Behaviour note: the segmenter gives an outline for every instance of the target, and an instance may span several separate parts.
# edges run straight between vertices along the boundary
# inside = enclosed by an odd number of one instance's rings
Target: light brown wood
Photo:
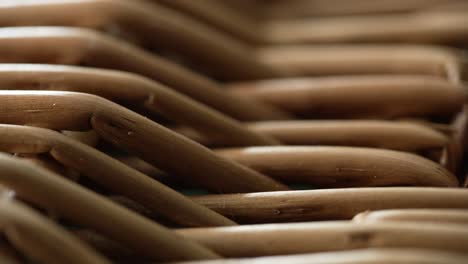
[[[385,245],[361,249],[356,249],[351,247],[347,249],[337,249],[340,251],[323,252],[320,250],[316,253],[308,253],[304,254],[292,253],[294,255],[272,256],[274,257],[257,256],[253,258],[238,259],[234,258],[191,262],[173,262],[176,263],[271,263],[323,263],[354,263],[408,263],[408,261],[416,263],[447,263],[448,260],[458,260],[457,264],[462,259],[464,264],[468,256],[463,252],[451,252],[433,248],[429,249],[414,248],[408,249],[401,248]],[[139,258],[131,252],[113,241],[87,230],[78,230],[73,232],[82,240],[114,259],[133,260]],[[256,232],[263,233],[265,225],[257,225],[253,226],[246,226],[248,230],[242,230],[241,233],[248,232],[246,233]],[[359,240],[359,234],[351,234],[352,240]],[[329,228],[326,228],[327,239],[334,232],[327,232]],[[218,232],[218,230],[209,229],[208,232]],[[248,235],[249,242],[256,243],[249,239],[252,237]],[[181,232],[192,232],[189,230],[182,230]],[[302,251],[306,246],[300,245]],[[230,239],[235,235],[227,235]],[[297,240],[303,240],[299,236]],[[386,242],[394,238],[390,237]],[[260,244],[262,241],[255,241]],[[267,250],[271,246],[266,246]],[[254,247],[255,251],[259,247]],[[199,234],[194,235],[199,237]],[[274,245],[276,248],[276,241]]]
[[[138,107],[148,110],[156,114],[161,115],[172,121],[188,126],[209,137],[218,140],[227,146],[266,145],[279,144],[273,138],[249,130],[237,121],[186,96],[142,76],[125,72],[72,66],[21,64],[0,64],[0,89],[9,90],[42,90],[83,92],[97,95],[127,106],[137,106],[132,108],[138,110]]]
[[[292,145],[334,145],[374,147],[417,152],[432,149],[442,149],[448,142],[448,137],[442,133],[428,126],[432,124],[421,124],[405,122],[395,122],[379,120],[296,120],[294,121],[275,121],[253,122],[246,123],[246,126],[253,131],[272,136],[285,144]]]
[[[264,43],[277,44],[359,42],[405,42],[428,43],[463,43],[467,39],[468,29],[466,25],[466,4],[461,1],[403,1],[397,3],[393,1],[384,2],[356,1],[351,2],[347,1],[286,1],[270,1],[256,8],[256,15],[246,16],[242,10],[229,9],[225,3],[221,4],[203,1],[199,6],[192,6],[191,1],[162,1],[169,6],[185,12],[214,26],[226,31],[236,33],[237,38],[245,39],[244,31],[253,30]],[[257,24],[244,22],[250,19],[260,20]],[[272,12],[276,19],[271,19]],[[229,24],[236,22],[236,27]],[[326,17],[326,16],[338,15],[334,17]],[[352,18],[348,15],[357,15]]]
[[[468,209],[468,193],[465,189],[445,188],[397,187],[382,187],[380,188],[354,188],[275,192],[222,195],[209,195],[193,197],[195,201],[237,221],[241,223],[262,223],[322,220],[335,220],[350,219],[359,213],[368,210],[419,208],[434,208]]]
[[[268,177],[229,160],[217,156],[208,149],[153,122],[148,119],[105,99],[92,95],[80,93],[47,91],[0,91],[0,122],[7,124],[27,125],[48,128],[56,130],[83,130],[94,129],[100,137],[116,146],[120,147],[165,171],[184,178],[216,192],[240,192],[286,190],[286,186]]]
[[[462,44],[467,42],[468,38],[468,13],[465,9],[448,11],[440,10],[433,10],[429,12],[424,12],[404,14],[394,14],[359,16],[353,17],[309,18],[282,20],[273,20],[268,22],[263,25],[263,30],[265,38],[271,43],[280,44],[294,44],[305,43],[309,44],[338,43],[393,43],[397,42],[404,43],[445,44]]]
[[[360,74],[383,74],[432,75],[446,78],[452,82],[456,83],[460,82],[463,62],[463,57],[460,50],[444,47],[425,45],[393,44],[364,44],[360,45],[352,44],[329,44],[327,45],[292,45],[265,47],[257,50],[258,59],[283,71],[288,72],[289,76],[318,76]]]
[[[447,4],[453,4],[463,2],[463,0],[381,0],[377,1],[369,0],[355,0],[351,1],[345,0],[294,0],[286,2],[282,1],[273,1],[269,0],[267,5],[260,6],[264,12],[266,17],[270,19],[285,19],[307,17],[342,16],[356,15],[361,16],[371,14],[404,13],[423,11],[433,8],[439,8]]]
[[[271,177],[283,182],[308,184],[321,187],[359,187],[382,186],[422,186],[455,187],[459,185],[457,178],[437,163],[413,154],[403,152],[370,148],[315,146],[280,146],[276,147],[258,147],[223,149],[218,150],[214,152],[225,158],[230,159]]]
[[[136,214],[92,192],[53,173],[24,161],[12,158],[2,154],[0,158],[0,184],[15,191],[18,197],[34,204],[53,211],[76,224],[96,230],[122,243],[138,252],[155,260],[180,260],[213,259],[219,256],[206,248],[194,242],[180,236],[160,225]]]
[[[414,224],[406,223],[373,223],[359,224],[347,222],[320,222],[318,223],[272,224],[264,225],[250,225],[235,227],[182,229],[177,232],[185,237],[194,240],[227,257],[247,257],[294,254],[344,250],[363,248],[416,248],[448,251],[462,254],[468,251],[468,228],[458,225],[434,225],[418,223]]]
[[[304,117],[339,118],[381,118],[451,116],[461,111],[465,100],[465,93],[462,85],[453,84],[440,78],[411,76],[363,76],[348,77],[334,77],[283,79],[267,81],[263,81],[230,85],[230,91],[236,94],[274,105],[281,109]]]
[[[252,122],[244,123],[246,127],[252,131],[271,136],[288,145],[324,145],[347,146],[372,147],[399,150],[413,152],[421,152],[429,150],[435,150],[444,148],[449,142],[449,138],[444,134],[430,127],[432,124],[424,124],[376,120],[296,120],[292,121],[274,121]],[[185,130],[177,129],[176,131],[180,132],[189,137],[200,142],[205,145],[214,146],[224,145],[222,141],[218,142],[215,138],[210,138]]]
[[[411,263],[418,264],[462,264],[466,263],[468,256],[464,254],[460,254],[434,250],[410,249],[356,249],[358,250],[340,251],[320,253],[305,254],[265,257],[234,259],[212,260],[208,261],[188,262],[174,262],[178,264],[242,264],[248,264],[252,263],[259,264],[308,264],[312,263],[317,264],[407,264]]]
[[[17,202],[2,197],[0,204],[0,228],[4,236],[6,236],[10,242],[31,260],[39,261],[42,263],[100,263],[111,263],[96,252],[54,223],[25,206]],[[3,170],[0,174],[4,174]]]
[[[56,27],[13,27],[9,28],[0,28],[0,63],[39,63],[77,65],[92,67],[114,69],[136,73],[162,83],[173,89],[236,119],[243,120],[260,120],[283,119],[288,118],[287,114],[263,103],[231,95],[222,90],[219,84],[208,78],[198,74],[159,56],[144,51],[128,43],[90,30],[74,28]]]
[[[10,125],[0,125],[0,151],[15,153],[38,154],[50,154],[54,159],[67,168],[72,168],[96,182],[118,194],[124,195],[143,205],[154,213],[161,215],[182,226],[215,226],[236,225],[232,221],[204,207],[198,205],[184,196],[162,184],[94,149],[54,131],[40,128]]]
[[[112,0],[83,0],[79,1],[55,0],[38,0],[34,1],[22,1],[12,5],[0,5],[0,26],[69,26],[86,27],[100,30],[121,38],[160,50],[167,51],[182,55],[185,59],[209,68],[213,72],[230,79],[256,79],[276,76],[280,76],[279,72],[255,59],[249,46],[221,31],[215,30],[193,18],[156,2],[148,3],[140,1]]]
[[[364,223],[377,221],[406,222],[423,222],[443,224],[461,224],[468,225],[468,210],[440,209],[395,209],[393,210],[367,211],[359,214],[354,217],[352,221],[361,222],[365,222]]]

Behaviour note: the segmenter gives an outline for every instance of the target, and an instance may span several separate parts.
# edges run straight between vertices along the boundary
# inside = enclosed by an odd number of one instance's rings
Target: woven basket
[[[466,96],[467,61],[464,49],[468,41],[468,5],[463,0],[443,1],[293,0],[223,1],[207,0],[38,0],[0,2],[0,226],[4,238],[0,241],[0,263],[418,263],[468,263],[468,198],[465,161],[467,119]]]

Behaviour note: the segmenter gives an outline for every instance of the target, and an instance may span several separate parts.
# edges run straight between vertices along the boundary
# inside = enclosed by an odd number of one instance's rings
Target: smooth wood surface
[[[380,120],[297,120],[293,121],[275,121],[253,122],[245,123],[250,130],[271,136],[288,145],[330,145],[353,146],[384,148],[414,152],[422,151],[432,149],[442,149],[448,142],[448,137],[442,133],[425,125],[406,122],[395,122]]]
[[[391,210],[369,211],[361,213],[357,215],[353,218],[353,221],[362,222],[366,223],[375,221],[380,222],[380,221],[403,222],[423,222],[443,224],[461,224],[468,225],[468,210],[440,209],[394,209],[396,210]]]
[[[255,59],[249,46],[222,31],[216,30],[183,13],[167,7],[156,2],[146,3],[142,1],[110,0],[83,0],[77,1],[37,0],[32,2],[22,1],[14,5],[0,5],[0,26],[71,26],[86,27],[103,31],[127,40],[155,49],[182,55],[187,60],[193,64],[203,66],[223,77],[234,80],[268,78],[266,77],[280,76],[279,71]]]
[[[449,251],[464,254],[468,249],[468,227],[457,225],[436,225],[416,223],[375,223],[359,224],[347,222],[321,222],[317,223],[272,224],[264,225],[248,225],[236,227],[181,229],[177,232],[185,237],[194,240],[227,257],[248,257],[278,255],[295,254],[356,249],[361,248],[416,248]]]
[[[134,109],[143,108],[177,123],[188,126],[209,137],[220,141],[223,145],[230,146],[267,145],[278,144],[276,140],[271,137],[257,133],[246,128],[239,122],[219,112],[165,86],[142,76],[120,71],[60,65],[12,64],[0,64],[0,90],[32,90],[73,91],[94,94]]]
[[[19,250],[31,260],[38,261],[42,263],[54,263],[58,264],[63,263],[85,263],[102,264],[110,262],[81,241],[51,221],[21,203],[2,197],[0,204],[0,229],[4,236]],[[7,260],[1,259],[2,263],[9,263]]]
[[[430,127],[431,124],[422,124],[406,122],[401,122],[377,120],[295,120],[293,121],[274,121],[252,122],[244,123],[245,126],[252,131],[273,137],[287,145],[320,145],[343,146],[370,147],[390,149],[413,152],[423,152],[429,150],[440,150],[446,146],[449,142],[449,137],[443,133],[436,130]],[[175,130],[205,145],[212,146],[223,146],[223,141],[217,141],[216,139],[193,133],[185,129],[177,129]]]
[[[226,149],[215,150],[215,153],[225,158],[230,159],[271,177],[283,182],[309,184],[318,187],[359,187],[382,186],[425,186],[448,187],[456,187],[460,184],[454,175],[437,163],[413,154],[396,151],[368,148],[346,147],[304,146],[279,146],[277,147],[257,147]]]
[[[128,43],[94,31],[84,29],[65,27],[12,27],[8,28],[0,28],[0,63],[40,63],[74,65],[121,70],[139,74],[164,84],[173,89],[236,119],[243,120],[271,120],[288,118],[287,114],[263,103],[252,100],[230,95],[221,89],[220,84],[208,78],[161,57],[138,48]]]
[[[286,186],[268,177],[227,159],[219,157],[206,148],[146,118],[107,100],[96,96],[82,93],[45,91],[0,91],[0,122],[7,124],[27,125],[48,128],[56,130],[83,130],[94,129],[99,136],[112,144],[138,156],[144,160],[165,171],[177,175],[215,192],[240,192],[286,190]]]
[[[6,187],[15,191],[18,197],[34,204],[53,211],[76,224],[96,230],[148,257],[155,260],[180,260],[213,259],[219,256],[208,249],[194,242],[180,236],[160,225],[136,214],[112,202],[93,192],[63,178],[58,175],[24,161],[12,158],[3,154],[0,158],[0,183]]]
[[[88,146],[52,130],[32,127],[11,125],[0,125],[0,151],[15,153],[38,154],[50,154],[54,159],[67,168],[71,168],[90,178],[94,181],[118,194],[124,195],[143,205],[154,213],[161,215],[181,226],[215,226],[236,225],[232,221],[206,208],[195,203],[179,193],[110,157]]]
[[[371,0],[355,0],[351,1],[345,0],[294,0],[286,2],[279,0],[277,1],[268,1],[268,4],[261,6],[266,17],[270,19],[290,19],[308,17],[349,16],[350,15],[360,16],[372,14],[405,13],[415,12],[441,8],[446,5],[455,4],[465,1],[463,0],[381,0],[377,1]]]
[[[464,189],[458,188],[382,187],[380,188],[354,188],[275,192],[222,195],[209,195],[193,197],[195,201],[224,215],[243,223],[262,223],[325,220],[333,220],[350,219],[359,213],[368,210],[424,208],[433,209],[443,208],[456,209],[468,209],[468,192]]]
[[[460,9],[451,11],[435,10],[425,12],[401,14],[372,15],[351,17],[313,18],[309,18],[282,20],[273,20],[263,25],[263,30],[265,38],[271,43],[280,44],[299,44],[303,43],[312,44],[337,43],[410,43],[433,44],[457,44],[462,45],[467,43],[468,39],[468,10]]]
[[[305,254],[265,257],[234,259],[229,259],[193,262],[175,262],[178,264],[229,264],[279,264],[308,264],[312,263],[317,264],[406,264],[410,263],[419,264],[462,264],[466,263],[468,256],[464,254],[459,254],[433,250],[411,249],[356,249],[358,250],[339,251],[320,253]]]
[[[351,77],[332,77],[284,79],[235,84],[229,86],[231,92],[243,96],[274,105],[283,110],[308,118],[381,118],[451,116],[461,111],[465,100],[465,94],[463,86],[454,84],[439,78],[426,77],[366,76],[359,76]]]
[[[429,75],[443,77],[455,83],[460,83],[462,67],[462,51],[445,47],[425,45],[395,44],[363,44],[359,45],[353,44],[328,44],[326,45],[291,45],[264,47],[257,50],[258,59],[285,72],[290,76],[315,76],[367,74],[394,74],[417,75]]]

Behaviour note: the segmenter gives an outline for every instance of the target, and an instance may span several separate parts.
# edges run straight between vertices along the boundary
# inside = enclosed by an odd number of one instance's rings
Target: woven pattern
[[[468,259],[468,198],[465,160],[467,119],[466,97],[468,25],[468,4],[462,0],[439,1],[303,0],[28,0],[0,2],[0,205],[0,263],[10,263],[310,263],[466,263]]]

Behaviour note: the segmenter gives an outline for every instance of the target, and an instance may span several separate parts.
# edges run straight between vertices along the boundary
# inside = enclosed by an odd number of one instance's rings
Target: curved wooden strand
[[[359,213],[368,210],[419,208],[433,208],[468,209],[468,193],[465,189],[404,187],[385,187],[383,188],[354,188],[275,192],[222,195],[209,195],[194,197],[194,201],[242,223],[283,222],[321,220],[331,220],[350,219]]]
[[[142,106],[154,113],[161,114],[165,117],[180,124],[189,126],[206,135],[222,142],[226,145],[240,146],[247,145],[266,145],[279,144],[273,138],[249,130],[235,120],[166,87],[141,76],[125,72],[81,67],[50,65],[18,64],[0,64],[0,89],[11,90],[42,90],[73,91],[94,94],[122,104],[128,105],[132,104]]]
[[[368,44],[357,45],[335,44],[328,45],[295,45],[261,48],[257,50],[258,59],[283,71],[288,72],[289,76],[319,76],[361,74],[392,74],[431,75],[443,77],[454,83],[459,83],[462,78],[461,74],[463,62],[460,50],[444,47],[425,45],[402,45],[382,44],[378,45]]]
[[[16,153],[38,154],[47,153],[64,166],[75,170],[89,177],[96,182],[108,188],[116,193],[124,195],[143,205],[155,213],[162,215],[176,223],[183,226],[215,226],[236,225],[232,221],[204,207],[198,205],[177,192],[135,170],[128,167],[123,164],[92,148],[56,132],[46,129],[22,126],[8,125],[0,125],[0,151]]]
[[[210,259],[219,257],[218,255],[198,244],[179,236],[162,226],[145,218],[133,213],[98,195],[47,170],[34,166],[30,163],[9,157],[5,155],[0,155],[0,166],[3,170],[0,174],[0,183],[8,188],[14,190],[19,197],[42,207],[53,210],[62,216],[77,224],[97,230],[137,251],[142,254],[156,260],[183,260]]]
[[[359,187],[382,186],[422,186],[455,187],[459,185],[456,177],[437,163],[413,154],[397,151],[367,148],[347,147],[299,146],[280,146],[276,147],[259,147],[224,149],[217,150],[214,152],[225,158],[230,159],[283,182],[309,184],[322,187]]]
[[[261,264],[280,264],[284,263],[293,264],[307,264],[311,263],[318,264],[464,264],[468,257],[467,255],[435,250],[409,249],[393,249],[384,248],[380,249],[360,249],[345,251],[339,251],[319,253],[279,256],[236,259],[230,259],[190,262],[175,262],[174,264],[244,264],[250,263]]]
[[[18,202],[2,199],[0,202],[0,228],[12,244],[31,259],[40,261],[42,263],[92,263],[101,264],[109,262],[86,245],[64,230],[49,220],[23,205]],[[2,170],[1,174],[6,173]]]
[[[138,156],[144,160],[166,171],[186,178],[215,192],[237,192],[287,190],[286,186],[270,178],[227,159],[217,156],[208,149],[153,122],[127,109],[105,99],[92,95],[79,93],[65,92],[35,91],[0,91],[0,123],[37,126],[59,130],[83,130],[94,129],[101,138]]]
[[[231,95],[222,90],[219,84],[212,80],[189,70],[154,54],[149,53],[127,43],[94,31],[84,29],[61,27],[14,27],[10,28],[0,28],[0,63],[38,63],[82,65],[95,67],[121,70],[139,74],[160,82],[173,89],[236,119],[243,120],[264,120],[287,119],[289,115],[263,103]]]
[[[462,110],[465,99],[465,88],[461,85],[453,84],[440,78],[415,76],[359,76],[347,77],[302,78],[242,83],[230,86],[232,93],[268,103],[286,111],[305,117],[336,118],[385,118],[414,117],[443,117],[452,116]]]
[[[262,5],[261,7],[269,19],[283,19],[307,17],[319,17],[357,15],[360,16],[372,14],[405,13],[424,11],[433,8],[439,8],[445,5],[456,4],[464,1],[462,0],[381,0],[377,2],[372,0],[355,0],[352,2],[345,0],[293,0],[293,3],[289,2],[277,1],[273,2],[268,5]]]
[[[359,224],[348,222],[319,222],[317,223],[275,224],[259,225],[248,225],[236,227],[183,229],[178,230],[179,234],[194,240],[227,257],[247,257],[294,254],[347,250],[361,248],[416,248],[449,251],[464,254],[468,251],[468,228],[458,225],[434,225],[418,223],[373,223]]]
[[[462,9],[454,11],[433,10],[429,12],[425,12],[405,14],[372,15],[352,17],[337,17],[317,19],[297,19],[270,21],[264,24],[263,28],[264,36],[270,43],[281,44],[296,44],[351,43],[405,43],[458,44],[465,43],[468,37],[468,13]]]
[[[430,150],[440,150],[447,146],[449,139],[446,135],[430,127],[432,124],[423,124],[378,120],[295,120],[293,121],[274,121],[252,122],[244,123],[247,128],[251,130],[277,139],[287,145],[319,145],[342,146],[371,147],[398,150],[412,152],[422,152]],[[223,142],[197,133],[192,133],[192,130],[179,128],[175,128],[175,130],[192,139],[205,145],[214,147],[223,146]]]
[[[193,18],[175,10],[166,7],[156,2],[148,3],[140,1],[110,0],[88,0],[84,1],[50,0],[38,0],[31,2],[20,2],[14,5],[0,6],[0,26],[71,26],[86,27],[103,30],[115,35],[123,35],[122,38],[133,40],[147,46],[173,52],[204,66],[226,78],[235,79],[255,79],[280,76],[279,72],[272,67],[263,64],[255,59],[249,46],[221,31],[215,30]]]
[[[386,210],[368,211],[360,213],[353,218],[353,221],[360,222],[365,222],[382,221],[413,222],[424,222],[446,224],[468,224],[468,210],[442,209],[394,209],[392,210]]]

